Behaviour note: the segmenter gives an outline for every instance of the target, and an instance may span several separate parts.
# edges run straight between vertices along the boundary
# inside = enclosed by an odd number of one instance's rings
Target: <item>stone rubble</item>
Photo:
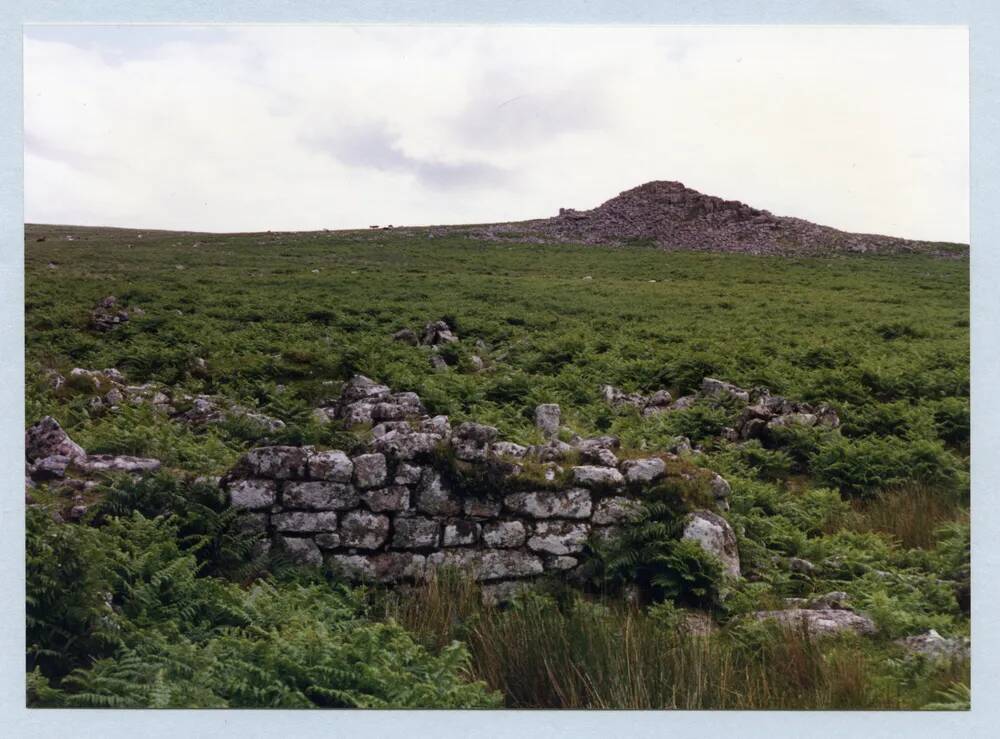
[[[767,439],[782,428],[818,426],[833,430],[840,426],[839,416],[833,408],[824,404],[815,405],[778,396],[772,396],[767,388],[744,389],[725,381],[705,376],[702,382],[700,392],[681,397],[671,403],[669,393],[661,389],[649,397],[636,393],[627,393],[611,385],[601,385],[602,398],[613,408],[634,407],[646,416],[689,408],[701,398],[710,398],[746,404],[734,428],[725,430],[724,437],[730,441],[737,442],[755,439]]]
[[[115,296],[108,296],[98,301],[91,314],[91,326],[94,330],[102,332],[110,331],[129,321],[130,311],[120,305]]]
[[[28,428],[25,433],[25,484],[26,492],[38,483],[46,483],[67,492],[91,490],[97,483],[93,478],[99,478],[109,474],[127,474],[137,477],[158,471],[162,465],[159,460],[124,455],[88,454],[80,445],[73,441],[57,421],[49,415]],[[78,520],[85,514],[87,509],[82,496],[76,495],[69,513],[70,520]]]
[[[516,234],[519,241],[536,243],[563,242],[610,245],[621,245],[633,242],[652,242],[661,249],[733,252],[752,254],[822,254],[841,251],[865,253],[903,253],[919,251],[946,256],[943,245],[880,235],[851,233],[796,218],[778,216],[735,200],[727,200],[703,194],[674,181],[652,181],[621,193],[597,207],[585,212],[563,207],[555,217],[518,222],[492,224],[475,228],[470,235],[484,239],[507,239]]]

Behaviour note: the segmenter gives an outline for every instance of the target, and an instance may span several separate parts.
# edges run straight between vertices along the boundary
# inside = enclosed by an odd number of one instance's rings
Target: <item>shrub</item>
[[[875,495],[878,490],[914,481],[951,488],[960,483],[961,476],[957,460],[938,443],[924,439],[907,442],[897,437],[870,437],[854,440],[833,437],[821,446],[811,461],[813,471],[826,484],[837,486],[845,493],[866,496]]]
[[[109,519],[101,529],[57,524],[39,510],[28,517],[33,529],[28,561],[29,617],[29,701],[31,705],[94,707],[418,707],[463,708],[496,706],[499,699],[481,684],[467,681],[468,654],[459,644],[450,645],[434,655],[416,643],[403,628],[392,622],[374,623],[365,619],[363,603],[349,591],[333,589],[327,584],[259,580],[247,589],[217,578],[201,576],[195,556],[180,547],[178,522],[162,517],[149,519],[136,512],[127,519]]]

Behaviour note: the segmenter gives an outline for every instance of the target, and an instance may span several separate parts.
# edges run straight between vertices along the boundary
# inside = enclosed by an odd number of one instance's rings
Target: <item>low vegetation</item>
[[[421,231],[297,234],[195,235],[78,229],[70,242],[59,229],[30,228],[26,247],[26,422],[52,414],[86,450],[157,458],[166,470],[141,482],[112,478],[88,494],[89,514],[77,525],[52,519],[69,501],[40,484],[28,510],[28,702],[40,706],[262,706],[789,708],[960,708],[968,706],[968,659],[933,660],[906,652],[895,640],[934,629],[948,638],[969,635],[969,367],[968,262],[915,255],[790,258],[482,241]],[[336,423],[320,425],[312,415],[356,371],[421,396],[429,412],[492,424],[511,442],[538,442],[532,411],[538,403],[560,403],[565,426],[582,435],[615,434],[626,449],[652,455],[685,435],[702,450],[686,462],[719,472],[733,485],[728,519],[737,533],[744,580],[725,582],[715,560],[677,540],[657,506],[675,506],[683,490],[649,498],[641,525],[613,549],[592,545],[585,589],[553,583],[504,607],[484,605],[475,584],[448,575],[410,592],[355,588],[263,553],[213,486],[194,477],[223,474],[246,449],[263,441],[348,448],[358,440]],[[647,394],[666,388],[676,397],[696,390],[705,375],[837,408],[840,429],[790,428],[762,442],[728,443],[723,434],[742,410],[737,405],[703,399],[686,409],[650,416],[606,404],[601,384]],[[91,406],[92,394],[72,383],[54,388],[46,372],[68,374],[73,367],[121,369],[131,383],[159,382],[183,392],[218,395],[284,421],[284,429],[265,434],[239,418],[195,429],[142,406],[112,409]],[[833,591],[845,592],[854,608],[875,619],[878,635],[820,638],[755,622],[747,614]],[[451,368],[433,371],[428,349],[393,340],[393,332],[444,319],[461,339],[441,352]],[[110,294],[139,312],[113,331],[96,332],[88,325],[95,302]]]

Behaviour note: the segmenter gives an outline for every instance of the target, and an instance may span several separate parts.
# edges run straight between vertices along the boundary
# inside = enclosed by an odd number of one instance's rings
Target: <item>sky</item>
[[[969,241],[969,156],[968,38],[965,28],[896,27],[745,27],[315,26],[33,26],[24,36],[25,222],[214,231],[299,230],[508,221],[551,216],[561,207],[588,209],[649,180],[679,180],[695,190],[843,229],[921,239]]]

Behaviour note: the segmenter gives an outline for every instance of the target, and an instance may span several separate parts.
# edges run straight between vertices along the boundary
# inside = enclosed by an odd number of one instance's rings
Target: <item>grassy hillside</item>
[[[232,664],[254,648],[252,623],[273,623],[276,613],[244,613],[247,634],[223,637],[210,600],[258,598],[231,584],[233,578],[299,593],[282,601],[302,622],[359,618],[377,630],[392,615],[405,627],[385,649],[406,651],[411,674],[450,670],[459,683],[402,697],[398,687],[413,678],[393,674],[361,699],[302,699],[313,704],[490,705],[499,690],[509,706],[816,707],[914,707],[950,701],[967,681],[968,662],[940,664],[905,656],[892,640],[934,628],[947,636],[968,635],[969,622],[959,594],[968,582],[969,359],[968,262],[919,256],[859,256],[800,259],[484,241],[425,230],[219,235],[37,226],[26,229],[27,424],[51,413],[86,450],[153,456],[177,471],[220,474],[258,438],[238,423],[195,431],[148,410],[96,411],[71,387],[52,390],[44,371],[116,367],[134,384],[152,380],[190,391],[221,394],[287,422],[276,441],[339,446],[346,432],[311,421],[311,411],[356,371],[421,396],[431,412],[493,424],[511,441],[537,441],[532,414],[538,402],[560,403],[565,424],[580,434],[616,433],[629,448],[661,449],[680,433],[704,447],[696,462],[724,474],[734,487],[729,518],[737,530],[746,581],[709,609],[723,630],[705,642],[675,635],[678,616],[669,603],[629,611],[610,595],[608,602],[558,592],[508,612],[468,607],[461,620],[434,608],[435,592],[417,593],[409,603],[355,591],[324,607],[279,571],[264,578],[219,566],[186,583],[206,605],[197,630],[180,617],[172,632],[145,603],[119,637],[56,660],[33,659],[33,702],[60,705],[115,694],[88,667],[75,684],[65,676],[94,659],[119,678],[128,655],[149,662],[153,643],[179,631],[190,644],[187,668],[204,672],[205,649],[224,663],[200,690],[174,699],[174,705],[294,705],[298,699],[219,687]],[[790,431],[779,445],[732,444],[719,439],[736,410],[708,404],[650,418],[608,407],[599,394],[602,382],[643,393],[666,388],[676,397],[696,389],[705,375],[835,407],[843,421],[839,432]],[[741,626],[741,614],[836,590],[846,592],[881,628],[878,639],[843,638],[819,645]],[[137,547],[128,528],[60,527],[60,549],[29,546],[29,588],[61,587],[50,557],[78,557],[84,570],[94,547]],[[432,370],[428,349],[393,340],[392,333],[444,318],[462,340],[441,350],[451,369]],[[96,333],[88,326],[93,305],[108,294],[143,312],[112,332]],[[147,524],[165,562],[194,569],[190,545],[172,525]],[[122,589],[109,565],[73,592],[96,610],[96,592]],[[155,522],[185,502],[152,509],[119,500],[115,515]],[[34,630],[29,619],[29,641],[37,653],[59,649],[52,623]],[[496,640],[523,645],[525,654],[560,648],[545,665],[495,650]],[[598,649],[598,636],[615,645],[627,623],[638,641],[622,652]],[[565,682],[539,676],[554,663],[583,671]],[[699,668],[726,675],[725,689],[696,683]],[[184,682],[167,665],[135,679]],[[788,569],[790,556],[817,564],[808,575]],[[57,624],[61,630],[93,630],[87,618]],[[778,685],[774,678],[791,660],[802,669]],[[660,654],[659,671],[627,660]],[[28,529],[39,537],[56,537],[49,522]],[[129,694],[126,705],[149,705],[149,693]],[[463,654],[440,651],[455,638]],[[218,580],[222,595],[197,582]],[[268,658],[275,677],[288,667]]]

